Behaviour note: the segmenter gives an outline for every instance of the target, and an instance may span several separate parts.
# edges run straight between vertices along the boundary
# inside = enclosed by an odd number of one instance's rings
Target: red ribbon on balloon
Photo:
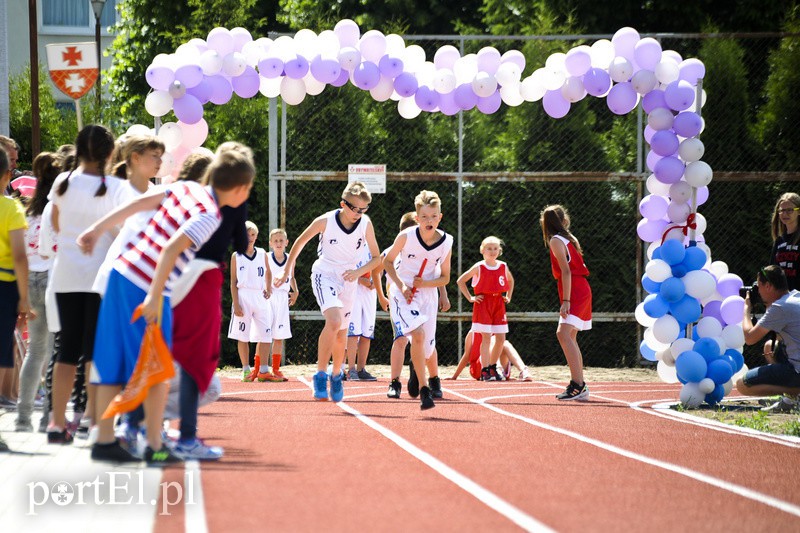
[[[688,229],[696,229],[697,225],[695,221],[696,213],[690,213],[688,217],[685,225],[678,225],[670,227],[663,233],[661,241],[661,245],[665,241],[668,233],[673,229],[682,229],[682,231],[685,236],[688,235]]]

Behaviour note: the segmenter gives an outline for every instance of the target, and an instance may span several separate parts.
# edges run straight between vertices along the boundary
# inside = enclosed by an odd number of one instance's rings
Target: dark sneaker
[[[583,385],[579,385],[571,380],[564,392],[555,397],[559,400],[569,400],[588,401],[589,397],[589,390],[585,383]]]
[[[409,362],[409,369],[410,375],[407,386],[409,395],[413,398],[417,398],[420,392],[420,388],[419,381],[412,362]]]
[[[362,369],[357,372],[357,376],[360,381],[377,381],[376,377],[372,375],[365,368],[363,369]]]
[[[488,366],[488,371],[489,377],[488,381],[503,381],[503,379],[501,375],[497,372],[496,364],[495,364]]]
[[[394,379],[390,382],[386,397],[390,398],[399,399],[401,396],[402,385],[399,379]]]
[[[344,396],[343,379],[344,373],[342,372],[335,376],[330,376],[330,399],[335,402],[341,402]]]
[[[316,373],[313,377],[313,381],[314,391],[313,396],[316,400],[323,401],[328,401],[328,396],[327,385],[328,377],[327,373],[321,371]]]
[[[91,453],[91,458],[96,461],[123,463],[132,462],[138,462],[142,460],[133,455],[120,444],[119,440],[115,440],[113,443],[101,444],[97,443],[92,446]]]
[[[161,450],[155,451],[149,446],[147,446],[144,456],[148,465],[164,465],[178,463],[183,461],[182,458],[172,452],[166,445],[162,444]]]
[[[2,436],[0,436],[0,452],[9,452],[10,450],[7,444],[2,438]]]
[[[432,397],[436,399],[442,399],[443,395],[440,378],[437,376],[431,377],[428,381],[431,392]]]
[[[65,429],[61,430],[48,430],[47,434],[48,444],[70,444],[73,442],[73,438],[72,434]]]
[[[492,380],[490,379],[489,368],[485,367],[481,369],[481,372],[480,381],[488,381]]]
[[[435,407],[431,391],[429,387],[422,387],[419,392],[421,402],[420,406],[421,410],[427,410]]]

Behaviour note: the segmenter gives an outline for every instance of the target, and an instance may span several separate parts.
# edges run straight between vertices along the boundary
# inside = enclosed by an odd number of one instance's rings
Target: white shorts
[[[283,290],[279,290],[273,292],[268,301],[272,309],[272,336],[273,340],[280,340],[287,339],[292,337],[290,324],[289,303],[289,293]]]
[[[348,331],[348,336],[360,336],[371,339],[374,339],[374,330],[376,318],[377,300],[377,291],[367,288],[360,284],[357,284],[355,296]]]
[[[586,331],[592,329],[592,323],[591,319],[587,321],[580,318],[572,314],[568,314],[567,318],[559,317],[558,324],[564,323],[570,325],[574,327],[580,331]]]
[[[243,316],[239,317],[234,314],[232,307],[228,338],[234,339],[238,341],[268,343],[272,343],[272,308],[267,299],[264,298],[263,291],[259,289],[238,289],[240,307],[243,312]]]
[[[508,333],[509,329],[507,324],[499,325],[491,325],[476,323],[472,322],[471,331],[480,333],[495,334],[501,334]]]
[[[429,288],[418,291],[410,303],[406,302],[405,298],[399,288],[392,283],[389,296],[390,306],[390,313],[396,337],[408,335],[421,326],[425,335],[425,357],[430,358],[436,346],[435,334],[436,330],[436,319],[438,311],[438,290]]]
[[[327,273],[316,272],[312,272],[311,278],[312,288],[320,310],[324,313],[327,310],[333,308],[341,308],[343,317],[341,329],[347,329],[349,326],[349,321],[355,296],[356,282],[346,282],[342,277]]]

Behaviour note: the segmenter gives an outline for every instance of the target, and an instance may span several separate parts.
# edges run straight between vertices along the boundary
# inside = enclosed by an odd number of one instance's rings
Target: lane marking
[[[185,529],[186,533],[207,533],[208,530],[205,505],[202,487],[201,472],[199,461],[195,460],[185,461],[185,471],[191,475],[190,479],[192,494],[192,502],[188,505],[184,500],[185,524]],[[184,493],[184,497],[188,496]],[[183,491],[186,492],[186,487]]]
[[[494,493],[454,469],[435,457],[416,446],[401,436],[356,410],[343,401],[335,404],[341,409],[385,437],[443,477],[450,481],[488,507],[527,531],[553,532],[552,529]],[[309,387],[312,387],[311,383],[302,378],[299,379]]]

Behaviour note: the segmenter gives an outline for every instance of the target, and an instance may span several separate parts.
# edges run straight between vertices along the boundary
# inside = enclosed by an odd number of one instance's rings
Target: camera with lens
[[[745,286],[739,289],[739,297],[746,298],[748,293],[750,293],[750,301],[753,306],[762,303],[758,289],[757,282],[753,282],[751,286]]]

